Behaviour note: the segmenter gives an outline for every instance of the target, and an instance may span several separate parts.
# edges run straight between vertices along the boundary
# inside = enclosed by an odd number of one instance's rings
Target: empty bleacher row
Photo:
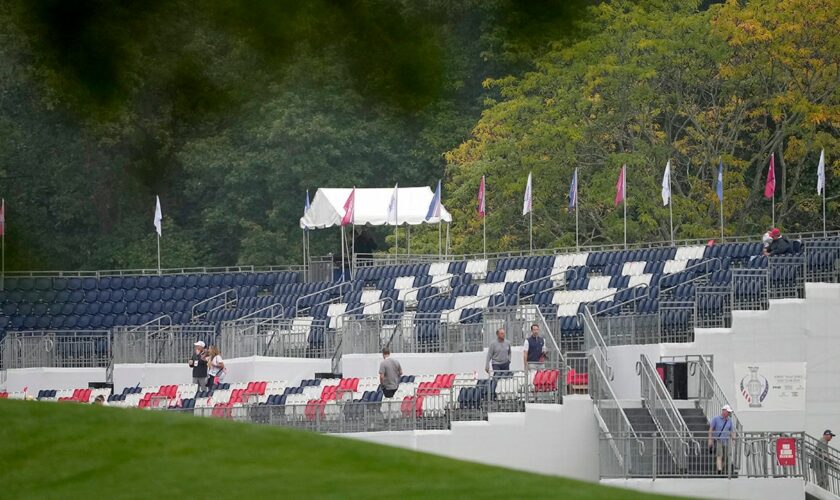
[[[342,326],[341,320],[386,314],[392,324],[407,317],[417,325],[418,342],[435,342],[443,323],[462,324],[481,323],[483,312],[492,307],[534,304],[557,325],[555,332],[566,338],[580,338],[583,331],[579,316],[585,306],[602,315],[617,315],[627,311],[626,303],[631,302],[635,314],[657,314],[664,302],[698,302],[698,309],[709,315],[725,309],[735,299],[760,295],[768,283],[759,276],[733,283],[733,269],[768,269],[769,259],[761,255],[761,243],[755,242],[545,255],[399,265],[359,268],[352,281],[342,284],[327,282],[301,283],[296,272],[259,272],[146,276],[107,276],[99,278],[10,278],[0,296],[0,335],[5,331],[50,330],[106,330],[117,326],[142,324],[166,313],[175,325],[195,322],[194,312],[200,316],[200,322],[214,325],[255,314],[259,317],[297,317],[308,331],[304,341],[321,346],[325,337]],[[794,242],[794,256],[811,244],[818,249],[808,253],[801,272],[794,266],[771,269],[771,283],[794,284],[806,274],[837,270],[838,238]],[[686,312],[664,308],[667,323],[683,324]],[[710,287],[735,288],[733,300],[708,291]],[[205,300],[230,290],[236,292],[235,302],[228,296]]]

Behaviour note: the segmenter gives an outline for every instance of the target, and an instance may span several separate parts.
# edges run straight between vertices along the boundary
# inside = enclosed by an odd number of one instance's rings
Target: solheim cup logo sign
[[[761,408],[763,402],[767,396],[769,391],[769,382],[767,378],[759,374],[759,366],[749,366],[750,374],[742,378],[740,382],[740,389],[742,395],[749,405],[750,408]]]

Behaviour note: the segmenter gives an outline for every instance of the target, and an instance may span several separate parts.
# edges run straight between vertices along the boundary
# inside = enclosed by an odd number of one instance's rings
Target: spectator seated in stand
[[[764,250],[765,255],[772,256],[784,255],[792,252],[792,246],[789,240],[781,235],[779,228],[773,228],[769,233],[772,240],[768,246]]]

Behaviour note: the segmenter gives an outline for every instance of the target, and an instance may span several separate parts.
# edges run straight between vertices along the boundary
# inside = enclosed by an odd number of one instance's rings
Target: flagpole
[[[482,219],[483,219],[483,250],[484,258],[486,259],[487,250],[486,247],[486,212],[485,214]]]
[[[161,267],[161,260],[160,239],[160,234],[158,234],[157,237],[157,253],[158,273],[159,275],[162,274]]]
[[[529,212],[529,245],[530,253],[533,254],[533,236],[532,232],[533,220],[533,210],[532,210],[530,211]]]
[[[2,260],[2,266],[0,269],[0,290],[5,290],[5,235],[6,231],[5,214],[5,201],[3,198],[0,202],[0,207],[2,207],[2,213],[3,217],[2,226],[2,243],[0,243],[0,247],[2,247],[0,260]]]
[[[722,198],[719,202],[720,210],[719,208],[720,216],[720,229],[721,241],[723,241],[724,235],[724,223],[723,206],[723,202]]]
[[[823,227],[824,237],[827,237],[826,220],[826,190],[825,181],[823,182],[822,197],[823,220]]]
[[[574,190],[575,202],[574,206],[575,212],[576,236],[576,251],[580,251],[579,242],[579,203],[578,186],[579,182],[578,173],[578,168],[575,168],[574,180],[575,182]]]
[[[407,249],[407,255],[411,256],[411,241],[410,228],[410,224],[406,223],[406,229]]]
[[[341,226],[341,280],[343,283],[344,279],[345,253],[344,255],[345,249],[344,247],[345,241],[344,226]]]
[[[624,225],[624,248],[627,249],[627,200],[628,198],[626,188],[626,164],[623,168],[622,184],[623,194],[623,199]]]
[[[439,258],[442,254],[442,226],[441,228],[442,222],[442,217],[439,217],[438,230],[438,242]]]
[[[775,187],[774,187],[772,199],[772,203],[771,208],[772,214],[771,218],[772,222],[771,226],[775,228]]]
[[[450,247],[450,239],[449,234],[450,224],[452,223],[447,223],[446,235],[445,248],[445,254],[448,258]]]
[[[352,225],[351,240],[350,245],[351,249],[349,261],[350,265],[350,271],[351,281],[354,277],[355,261],[356,257],[355,252],[355,222],[353,221]],[[355,219],[355,207],[354,205],[354,210],[353,219]],[[355,205],[355,199],[353,204]]]
[[[670,234],[672,245],[676,244],[675,243],[674,237],[673,218],[673,212],[672,208],[673,202],[673,196],[671,186],[672,186],[671,181],[671,174],[669,169],[668,182],[669,207],[670,229]]]
[[[306,231],[304,228],[302,231],[302,252],[303,270],[303,274],[304,282],[308,281],[307,280],[306,275],[307,268],[306,270]]]

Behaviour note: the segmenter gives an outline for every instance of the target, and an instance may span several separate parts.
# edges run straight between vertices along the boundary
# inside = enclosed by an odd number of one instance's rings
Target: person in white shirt
[[[219,348],[213,345],[208,350],[208,379],[207,383],[208,387],[218,384],[222,382],[227,372],[223,359],[220,352]]]

